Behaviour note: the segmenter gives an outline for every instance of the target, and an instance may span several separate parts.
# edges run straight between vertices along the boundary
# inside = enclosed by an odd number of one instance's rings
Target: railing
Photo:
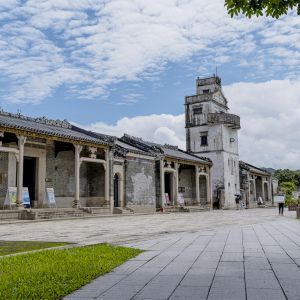
[[[236,115],[232,114],[224,113],[209,113],[207,117],[207,123],[210,124],[224,124],[235,129],[240,129],[240,117]]]

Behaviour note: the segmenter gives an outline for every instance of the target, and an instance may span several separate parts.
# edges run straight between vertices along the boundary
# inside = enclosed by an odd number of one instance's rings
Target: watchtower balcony
[[[224,113],[209,113],[207,116],[207,123],[210,124],[223,124],[233,129],[239,129],[241,128],[240,123],[240,117],[236,115],[232,114]]]

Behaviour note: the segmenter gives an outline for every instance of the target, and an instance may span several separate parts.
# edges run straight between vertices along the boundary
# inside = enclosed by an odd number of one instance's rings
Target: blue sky
[[[291,12],[278,20],[263,17],[248,19],[242,16],[232,19],[227,15],[223,0],[170,0],[158,1],[136,0],[61,0],[35,1],[1,0],[0,8],[0,105],[5,110],[32,116],[45,116],[56,119],[65,119],[90,129],[119,136],[126,132],[158,142],[174,143],[184,148],[184,96],[194,94],[196,76],[204,77],[212,75],[217,67],[232,112],[241,115],[243,128],[240,132],[240,157],[253,164],[277,167],[300,168],[300,135],[298,131],[300,118],[300,17]]]

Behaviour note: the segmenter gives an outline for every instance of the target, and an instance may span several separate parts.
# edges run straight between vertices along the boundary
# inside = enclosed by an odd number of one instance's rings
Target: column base
[[[80,201],[78,200],[74,200],[73,203],[72,208],[80,208]]]

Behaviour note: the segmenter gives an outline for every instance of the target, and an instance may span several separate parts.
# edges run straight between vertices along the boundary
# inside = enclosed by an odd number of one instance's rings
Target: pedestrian
[[[237,194],[235,194],[236,209],[237,210],[241,209],[240,208],[240,204],[241,196]]]
[[[279,204],[278,202],[279,211],[279,215],[283,215],[284,207],[284,202],[280,202]]]

